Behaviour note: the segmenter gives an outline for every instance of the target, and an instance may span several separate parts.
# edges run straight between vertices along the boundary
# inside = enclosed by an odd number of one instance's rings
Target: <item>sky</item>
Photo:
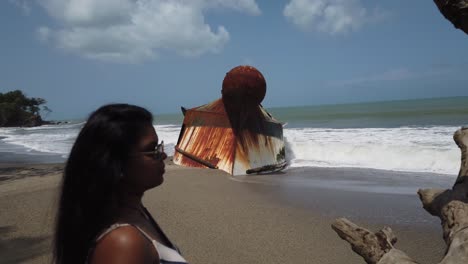
[[[210,102],[221,97],[221,85],[226,72],[237,65],[251,65],[260,70],[267,80],[267,94],[262,104],[267,108],[276,107],[456,96],[468,96],[468,86],[468,36],[456,29],[439,12],[432,0],[396,0],[392,1],[358,0],[84,0],[1,0],[0,8],[0,93],[20,89],[28,96],[45,98],[53,112],[46,118],[56,120],[82,118],[105,103],[130,103],[146,107],[155,114],[178,113],[181,106],[190,108]]]

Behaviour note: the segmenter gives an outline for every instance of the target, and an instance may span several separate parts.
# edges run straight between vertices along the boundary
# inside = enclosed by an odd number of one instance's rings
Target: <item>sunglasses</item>
[[[161,141],[161,143],[157,145],[153,151],[139,152],[140,153],[146,155],[151,155],[154,159],[158,160],[162,160],[165,154],[164,151],[164,141]]]

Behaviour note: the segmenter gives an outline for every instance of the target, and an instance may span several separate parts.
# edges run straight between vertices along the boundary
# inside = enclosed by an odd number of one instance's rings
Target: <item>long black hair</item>
[[[103,227],[110,223],[111,212],[116,205],[118,184],[131,150],[138,142],[147,126],[152,124],[152,116],[150,112],[143,108],[137,106],[125,104],[112,104],[104,106],[93,112],[80,132],[73,146],[65,167],[56,221],[54,245],[54,262],[60,264],[85,263],[89,249],[92,245],[94,238]]]

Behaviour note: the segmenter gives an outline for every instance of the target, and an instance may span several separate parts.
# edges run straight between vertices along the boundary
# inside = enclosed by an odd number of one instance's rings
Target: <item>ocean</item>
[[[454,142],[452,137],[454,132],[461,127],[468,125],[468,97],[444,98],[328,105],[273,108],[266,108],[278,120],[285,123],[284,132],[290,169],[309,167],[348,168],[358,168],[405,172],[425,173],[452,176],[457,174],[460,166],[460,151]],[[44,163],[65,161],[79,131],[84,124],[84,120],[73,120],[66,124],[52,125],[30,128],[0,128],[0,162],[8,163],[15,162],[35,162]],[[154,115],[154,125],[159,137],[164,140],[168,155],[173,155],[183,117],[181,113],[177,114]]]

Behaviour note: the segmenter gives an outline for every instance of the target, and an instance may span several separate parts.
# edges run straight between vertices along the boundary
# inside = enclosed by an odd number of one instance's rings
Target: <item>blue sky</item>
[[[47,118],[54,119],[82,118],[101,105],[114,102],[124,102],[145,106],[155,114],[179,112],[180,106],[193,107],[207,103],[220,97],[221,84],[226,72],[237,65],[248,64],[258,68],[267,79],[267,93],[263,106],[272,107],[454,96],[467,96],[468,37],[443,18],[432,1],[414,0],[377,1],[363,0],[171,0],[8,0],[0,2],[0,29],[3,37],[0,43],[0,93],[20,88],[29,96],[45,98],[53,111]]]

